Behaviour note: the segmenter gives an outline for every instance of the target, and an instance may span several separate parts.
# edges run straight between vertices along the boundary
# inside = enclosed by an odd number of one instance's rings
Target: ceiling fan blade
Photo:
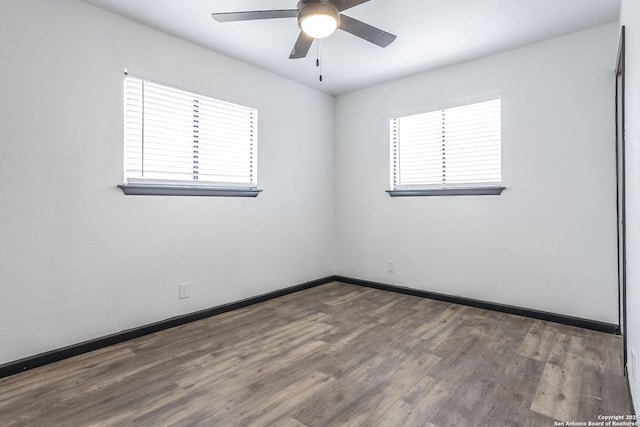
[[[340,12],[358,5],[370,1],[368,0],[334,0],[333,4],[334,3],[336,7]]]
[[[229,22],[242,21],[266,19],[272,19],[293,17],[297,17],[298,9],[291,9],[289,10],[275,10],[253,11],[235,12],[213,13],[211,15],[213,19],[219,22]]]
[[[342,14],[340,16],[340,23],[339,28],[345,31],[381,47],[386,47],[395,40],[396,36],[392,34]]]
[[[307,54],[314,39],[305,33],[301,31],[295,44],[291,52],[289,59],[295,59],[304,58]]]

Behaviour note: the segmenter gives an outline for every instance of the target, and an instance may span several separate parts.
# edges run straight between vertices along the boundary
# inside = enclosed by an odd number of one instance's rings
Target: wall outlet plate
[[[190,294],[189,283],[185,283],[187,282],[179,284],[179,299],[182,299],[189,298]]]
[[[387,261],[387,270],[388,272],[393,273],[395,272],[395,261],[391,260]]]

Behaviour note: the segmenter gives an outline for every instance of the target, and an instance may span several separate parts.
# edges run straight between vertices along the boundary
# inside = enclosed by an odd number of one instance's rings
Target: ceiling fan
[[[219,22],[228,22],[297,17],[301,31],[294,46],[289,58],[294,59],[305,57],[314,39],[324,38],[332,34],[336,29],[340,29],[381,47],[386,47],[395,40],[396,36],[387,32],[345,15],[340,12],[370,0],[299,0],[296,9],[212,13],[212,18]]]

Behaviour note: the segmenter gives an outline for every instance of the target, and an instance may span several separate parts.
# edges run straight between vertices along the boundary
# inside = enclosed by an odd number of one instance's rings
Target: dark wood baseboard
[[[43,353],[0,365],[0,378],[1,378],[88,352],[120,343],[146,335],[185,324],[259,303],[282,296],[328,283],[334,280],[334,276],[329,276],[324,278],[292,286],[246,299],[174,317],[150,324],[126,330],[116,333]]]
[[[334,280],[350,284],[373,288],[415,296],[490,310],[500,312],[548,321],[556,323],[588,329],[613,334],[620,334],[620,329],[618,325],[597,321],[542,311],[507,305],[438,293],[411,288],[341,276],[335,276]]]

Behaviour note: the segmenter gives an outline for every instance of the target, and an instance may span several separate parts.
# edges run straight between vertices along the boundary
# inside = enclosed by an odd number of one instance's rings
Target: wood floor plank
[[[556,341],[557,330],[554,325],[538,320],[533,320],[530,329],[519,348],[519,354],[522,356],[532,358],[537,360],[546,361]]]
[[[358,398],[354,400],[337,412],[329,421],[336,425],[352,426],[373,425],[385,416],[393,406],[403,398],[421,379],[415,373],[420,371],[427,365],[434,364],[440,358],[424,353],[421,357],[412,358],[400,364],[399,368],[390,370],[375,378],[375,381],[369,381],[366,391],[358,395]],[[378,393],[382,388],[386,393]]]
[[[531,410],[552,418],[560,420],[577,420],[579,405],[580,387],[582,376],[579,364],[574,360],[568,360],[564,367],[559,366],[551,363],[547,363],[541,377],[531,406]]]
[[[495,391],[490,398],[490,405],[483,413],[479,420],[477,425],[498,426],[506,426],[521,425],[540,426],[553,425],[553,418],[539,414],[530,410],[531,402],[531,396],[535,396],[537,389],[538,382],[544,370],[546,363],[537,360],[515,355],[511,362],[500,379]]]
[[[334,282],[153,334],[1,379],[0,384],[0,426],[222,426],[273,425],[289,427],[364,426],[552,426],[554,421],[593,420],[600,414],[624,414],[631,410],[622,369],[621,337],[497,312]]]
[[[242,371],[239,375],[218,386],[219,393],[207,393],[213,403],[209,405],[209,414],[204,419],[211,425],[222,425],[251,410],[256,402],[273,400],[274,395],[281,392],[295,383],[299,383],[313,373],[320,373],[330,377],[320,370],[328,362],[321,348],[316,351],[311,351],[297,359],[287,358],[285,363],[277,365],[271,365],[256,371]],[[202,392],[207,392],[205,387]]]
[[[286,418],[293,411],[303,405],[315,394],[324,394],[337,380],[324,374],[317,372],[313,372],[299,382],[293,384],[281,391],[266,399],[256,402],[252,407],[248,414],[238,417],[237,424],[245,426],[261,426],[276,425],[276,421],[282,418]]]
[[[306,425],[291,417],[286,417],[284,418],[279,420],[278,423],[278,427],[307,427]]]
[[[428,376],[419,379],[417,383],[400,399],[395,402],[382,416],[373,419],[370,425],[383,427],[385,426],[396,425],[409,427],[425,425],[449,397],[451,390],[447,384],[434,378]]]

